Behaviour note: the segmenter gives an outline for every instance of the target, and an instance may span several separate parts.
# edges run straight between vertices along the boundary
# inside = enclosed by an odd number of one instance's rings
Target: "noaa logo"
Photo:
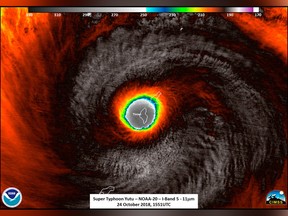
[[[4,192],[2,194],[2,201],[6,206],[10,208],[14,208],[21,204],[22,199],[22,195],[20,191],[16,188],[11,187],[4,190]]]
[[[270,192],[269,192],[266,197],[266,204],[273,205],[279,205],[286,204],[286,198],[284,192],[279,190],[274,190]]]

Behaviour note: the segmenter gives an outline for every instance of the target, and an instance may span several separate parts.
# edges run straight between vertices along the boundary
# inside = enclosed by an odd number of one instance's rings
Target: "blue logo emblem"
[[[275,205],[279,205],[286,204],[286,198],[284,192],[279,190],[274,190],[272,191],[271,191],[267,194],[266,199],[266,204]]]
[[[21,204],[22,199],[22,195],[20,191],[16,188],[11,187],[4,190],[4,192],[2,194],[2,201],[6,206],[10,208],[14,208]]]

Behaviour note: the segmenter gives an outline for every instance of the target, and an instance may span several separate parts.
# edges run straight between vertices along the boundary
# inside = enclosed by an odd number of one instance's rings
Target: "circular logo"
[[[20,191],[16,188],[12,187],[5,189],[4,192],[2,194],[2,201],[6,206],[10,208],[14,208],[21,204],[22,199],[22,195]]]

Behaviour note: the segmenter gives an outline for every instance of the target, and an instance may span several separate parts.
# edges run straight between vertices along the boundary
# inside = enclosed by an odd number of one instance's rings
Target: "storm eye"
[[[130,126],[137,130],[147,129],[148,128],[154,123],[156,115],[156,107],[154,103],[150,100],[142,98],[143,99],[138,99],[132,102],[128,107],[125,113],[125,119]]]
[[[135,98],[133,98],[129,101],[124,109],[123,113],[120,112],[120,118],[125,125],[134,130],[139,131],[144,131],[148,130],[154,126],[156,122],[158,113],[157,99],[152,97],[144,96],[139,96]]]

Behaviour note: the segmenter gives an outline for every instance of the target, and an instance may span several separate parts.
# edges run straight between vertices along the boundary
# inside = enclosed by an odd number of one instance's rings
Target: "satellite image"
[[[1,8],[1,191],[10,186],[18,188],[24,196],[20,208],[89,208],[89,194],[97,194],[106,192],[118,194],[199,194],[199,208],[270,208],[276,205],[266,205],[266,196],[271,190],[280,190],[287,195],[287,22],[287,8],[264,8],[262,15],[258,17],[251,13],[237,13],[229,17],[224,13],[158,13],[152,13],[142,18],[138,13],[98,14],[83,18],[82,13],[28,13],[27,8]],[[275,207],[286,208],[286,202]]]

